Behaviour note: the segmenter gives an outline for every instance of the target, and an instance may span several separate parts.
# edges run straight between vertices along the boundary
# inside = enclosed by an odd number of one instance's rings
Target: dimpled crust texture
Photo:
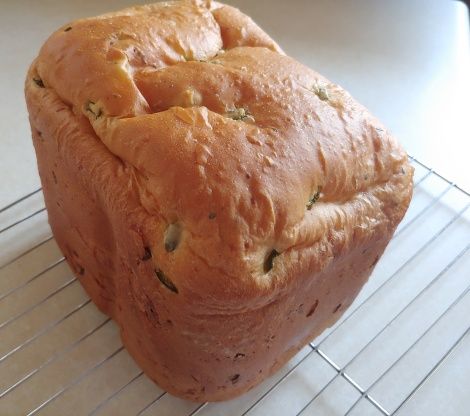
[[[147,5],[73,22],[61,28],[48,39],[30,68],[25,88],[35,148],[51,227],[58,243],[78,279],[101,310],[112,317],[120,327],[123,343],[148,376],[170,393],[195,401],[225,400],[247,391],[279,368],[301,348],[340,317],[366,281],[407,209],[412,191],[412,170],[405,152],[376,119],[341,88],[288,56],[249,18],[236,9],[216,2],[183,1]]]

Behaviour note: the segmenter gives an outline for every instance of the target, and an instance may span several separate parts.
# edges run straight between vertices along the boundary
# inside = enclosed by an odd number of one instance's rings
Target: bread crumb
[[[200,106],[202,102],[202,95],[196,90],[192,88],[187,88],[184,92],[182,96],[182,107],[185,107]]]
[[[320,100],[325,101],[329,101],[330,99],[328,91],[325,85],[322,85],[317,82],[315,82],[315,83],[312,87],[312,89],[315,94]]]
[[[268,156],[264,156],[264,162],[265,162],[267,166],[273,166],[274,164],[274,163],[273,159]]]

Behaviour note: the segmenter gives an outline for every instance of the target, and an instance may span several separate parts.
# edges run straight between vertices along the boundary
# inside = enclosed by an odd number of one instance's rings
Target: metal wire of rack
[[[0,209],[0,254],[0,293],[0,415],[68,414],[117,415],[270,415],[357,415],[444,414],[466,415],[465,399],[470,387],[469,371],[456,371],[454,367],[470,370],[470,359],[461,352],[470,346],[470,194],[441,176],[414,158],[409,157],[416,169],[414,196],[409,210],[369,281],[356,300],[339,321],[302,350],[279,372],[240,398],[222,403],[195,404],[171,396],[149,381],[123,348],[116,325],[97,310],[71,273],[50,234],[40,188]],[[433,395],[438,385],[440,395]]]

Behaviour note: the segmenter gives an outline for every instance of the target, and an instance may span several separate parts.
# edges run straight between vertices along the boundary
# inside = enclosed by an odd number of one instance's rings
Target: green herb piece
[[[33,78],[34,83],[39,87],[41,88],[45,88],[45,86],[42,80],[43,79],[37,78]]]
[[[100,107],[96,105],[96,103],[90,100],[86,103],[85,108],[86,111],[89,112],[95,116],[95,120],[102,116],[103,113],[101,108]]]
[[[239,380],[240,376],[240,374],[236,374],[234,375],[229,378],[232,383],[232,384],[236,384]]]
[[[144,247],[144,254],[141,259],[142,261],[146,261],[152,258],[152,253],[149,247],[145,246],[147,247]]]
[[[246,109],[242,108],[236,108],[233,110],[231,110],[226,113],[226,116],[234,120],[241,121],[254,122],[255,120],[253,116]]]
[[[314,302],[306,316],[307,317],[308,317],[312,316],[316,309],[318,305],[319,301],[318,300],[314,300],[316,301]]]
[[[266,273],[270,271],[273,267],[273,263],[275,258],[280,255],[280,253],[274,249],[268,254],[264,263],[264,272]]]
[[[174,251],[177,247],[180,241],[181,235],[181,228],[179,224],[175,223],[174,224],[170,224],[165,232],[164,241],[164,245],[166,252],[170,252]]]
[[[160,269],[156,269],[155,272],[156,275],[160,282],[166,287],[170,290],[175,293],[178,293],[178,289],[177,288],[174,284]]]
[[[307,208],[307,210],[311,210],[312,206],[319,200],[321,193],[321,187],[320,185],[317,189],[317,190],[314,195],[310,198],[306,206]]]
[[[173,240],[168,240],[170,241],[165,241],[165,244],[164,244],[166,252],[171,252],[175,250],[177,246],[177,241]]]

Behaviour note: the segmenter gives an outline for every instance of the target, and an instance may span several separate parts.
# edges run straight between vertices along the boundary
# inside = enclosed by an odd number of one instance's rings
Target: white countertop
[[[470,36],[467,10],[463,2],[447,0],[286,0],[227,0],[253,17],[289,54],[343,86],[383,121],[405,146],[407,151],[465,189],[470,189],[470,175],[466,167],[470,151],[470,130],[467,124],[470,92]],[[0,142],[0,170],[2,181],[0,192],[0,207],[38,187],[39,183],[23,94],[23,81],[29,64],[48,35],[57,27],[72,19],[96,14],[136,3],[131,0],[115,0],[104,2],[89,0],[70,2],[59,0],[32,2],[28,0],[17,0],[3,3],[0,18],[2,33],[0,44],[1,67],[0,88],[2,95],[0,116],[3,132]]]

